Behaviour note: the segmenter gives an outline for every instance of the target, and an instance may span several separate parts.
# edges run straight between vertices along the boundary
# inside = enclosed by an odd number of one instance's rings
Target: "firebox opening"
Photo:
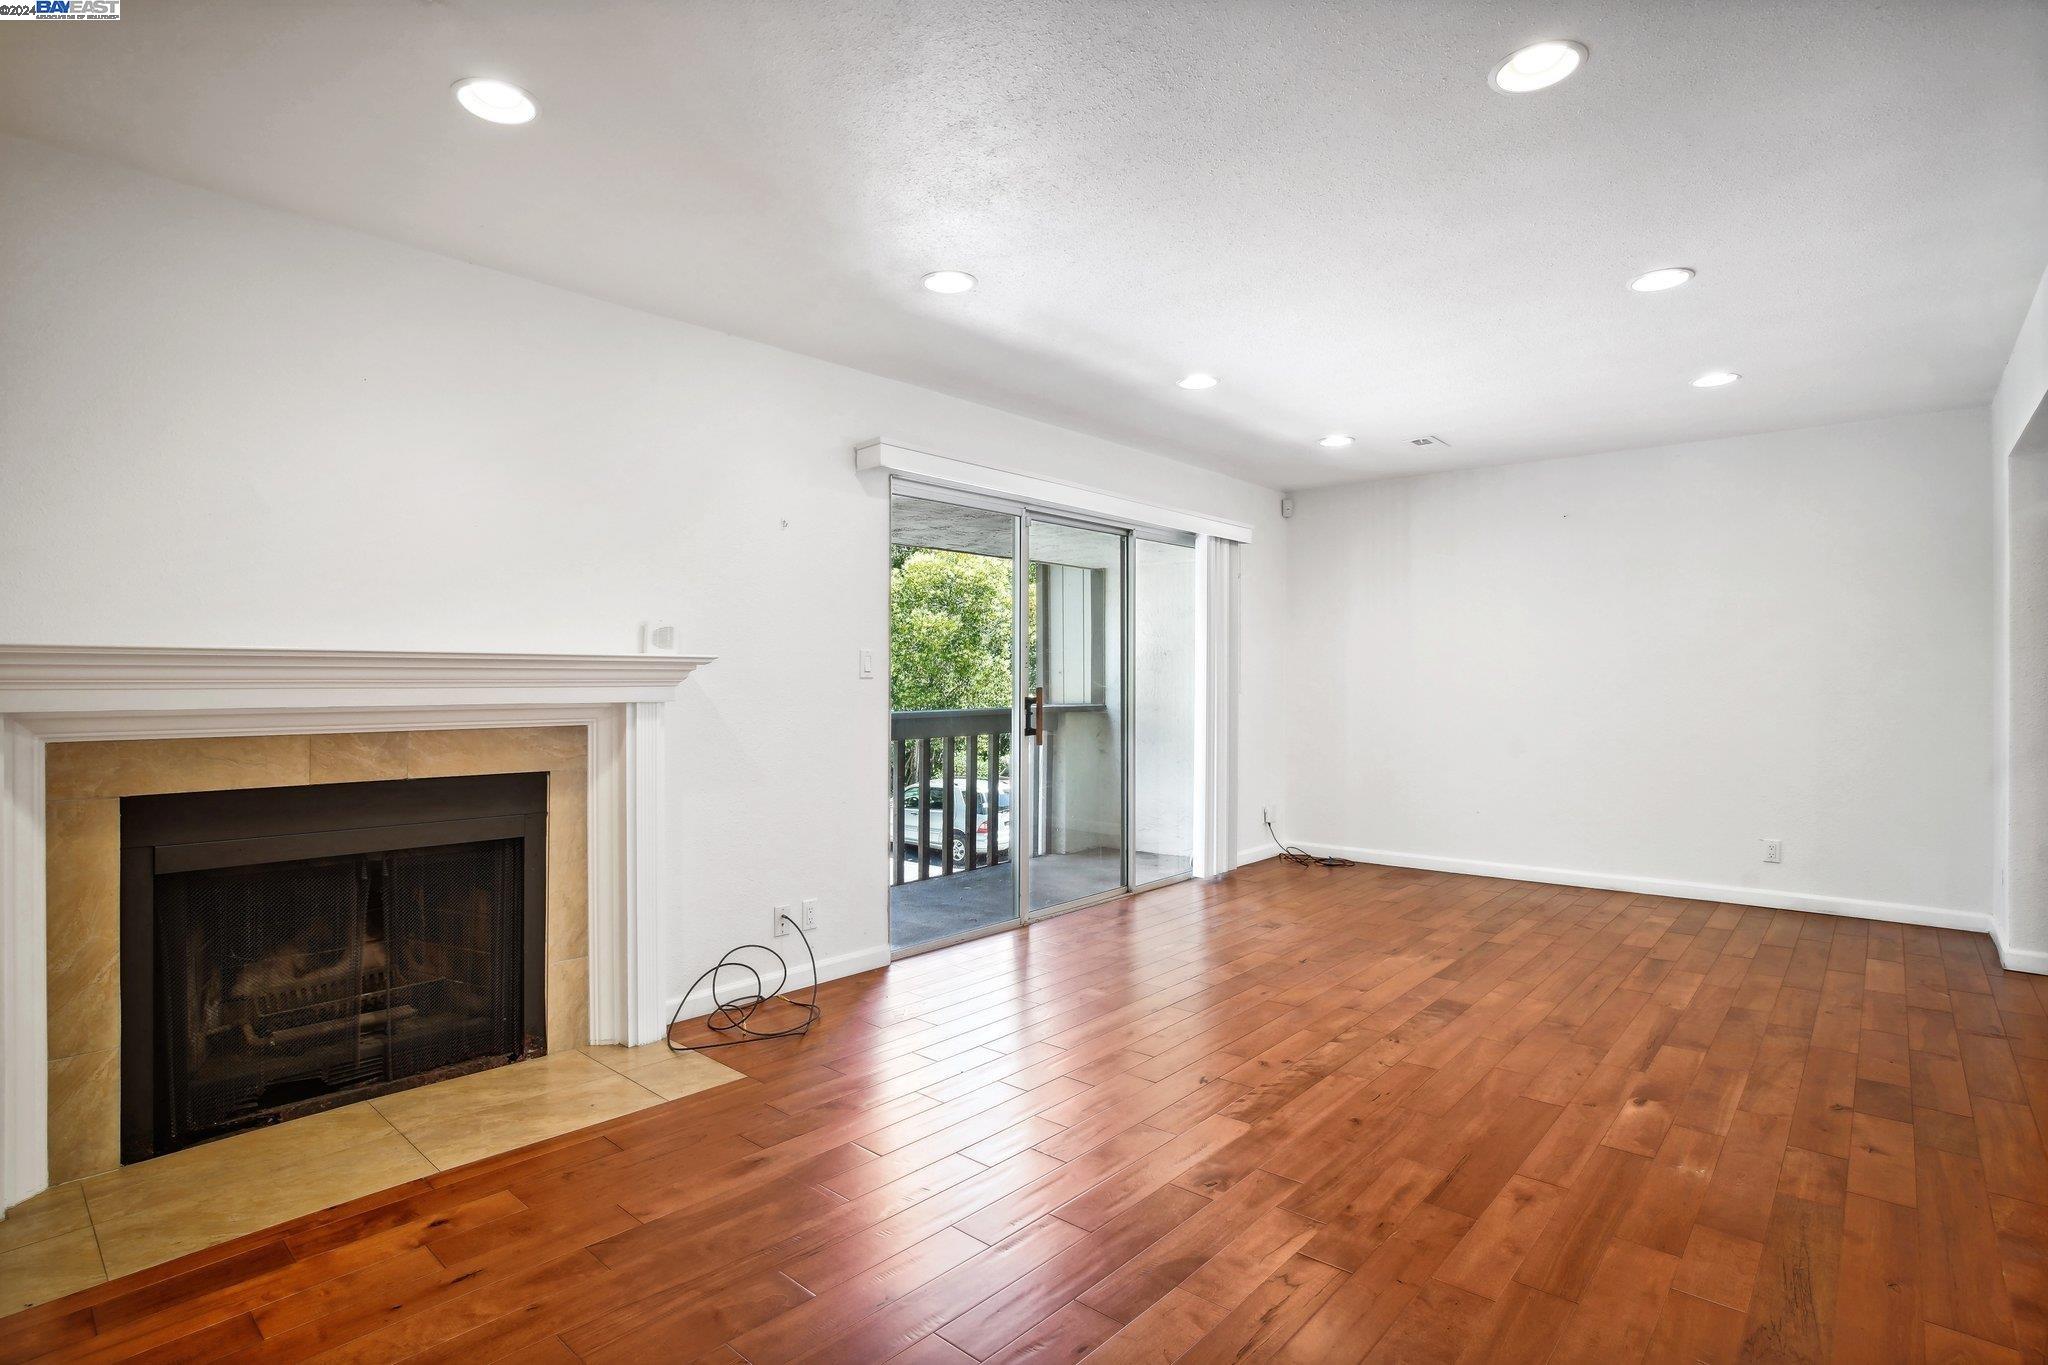
[[[543,1053],[545,773],[125,799],[123,803],[123,1160],[135,1161],[248,1128]]]

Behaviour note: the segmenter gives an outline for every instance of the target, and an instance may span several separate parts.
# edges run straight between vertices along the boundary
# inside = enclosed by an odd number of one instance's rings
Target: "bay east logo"
[[[0,4],[0,20],[116,20],[120,18],[121,0],[7,0]]]

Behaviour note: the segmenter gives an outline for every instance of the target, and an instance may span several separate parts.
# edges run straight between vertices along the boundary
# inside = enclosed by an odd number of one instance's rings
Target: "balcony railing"
[[[893,712],[890,752],[890,848],[892,885],[1008,862],[1010,852],[1001,839],[1003,807],[999,799],[1010,767],[1011,711],[1007,708]],[[966,779],[959,801],[953,798],[959,779]],[[935,785],[946,799],[930,800]],[[914,874],[906,877],[906,861]]]
[[[1039,827],[1021,808],[1005,804],[1011,790],[1011,712],[1007,707],[893,712],[890,754],[891,872],[892,886],[1010,862],[1012,841]],[[1049,760],[1060,743],[1062,721],[1106,712],[1102,703],[1046,703],[1042,709],[1046,745],[1036,757]],[[1046,785],[1091,781],[1087,770],[1067,771],[1038,761],[1032,769],[1036,800],[1043,806]],[[952,801],[931,801],[933,789],[956,794]]]

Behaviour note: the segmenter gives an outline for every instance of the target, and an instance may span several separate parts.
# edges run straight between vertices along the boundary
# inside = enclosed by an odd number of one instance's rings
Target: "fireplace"
[[[120,800],[121,1160],[132,1163],[237,1131],[544,1053],[546,774],[537,772],[127,797]]]

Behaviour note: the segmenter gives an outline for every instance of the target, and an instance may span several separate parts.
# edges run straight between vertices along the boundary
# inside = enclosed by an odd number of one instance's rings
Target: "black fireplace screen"
[[[543,1053],[545,774],[515,774],[124,799],[122,809],[123,1160],[140,1160],[240,1129]]]
[[[183,1146],[340,1091],[398,1081],[471,1060],[519,1053],[523,868],[519,840],[507,840],[167,874],[157,878],[160,1018],[167,1106],[164,1146]]]

